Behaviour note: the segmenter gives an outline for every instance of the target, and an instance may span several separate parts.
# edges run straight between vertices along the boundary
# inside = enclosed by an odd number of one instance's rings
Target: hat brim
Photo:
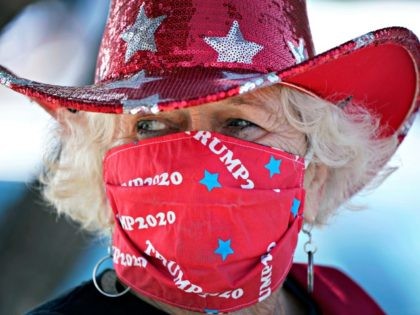
[[[411,122],[411,118],[418,107],[420,45],[416,36],[406,28],[390,27],[369,33],[352,40],[287,69],[266,74],[258,73],[246,73],[233,70],[197,67],[177,69],[168,74],[147,74],[143,71],[135,74],[128,78],[81,87],[68,87],[43,84],[18,77],[5,68],[0,67],[0,83],[35,100],[53,115],[58,108],[66,108],[84,111],[116,114],[168,110],[218,101],[264,87],[279,84],[290,85],[336,104],[349,96],[355,104],[361,104],[380,118],[385,130],[381,136],[388,136],[397,132],[403,137],[407,128],[406,122]]]

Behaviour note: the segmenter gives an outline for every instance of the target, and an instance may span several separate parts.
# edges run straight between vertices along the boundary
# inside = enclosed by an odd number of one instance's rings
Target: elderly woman
[[[67,294],[34,310],[29,314],[191,314],[195,312],[213,314],[318,314],[383,314],[379,306],[350,279],[334,269],[312,267],[312,249],[308,248],[308,282],[303,281],[307,271],[292,262],[298,234],[304,222],[310,226],[323,224],[336,209],[362,188],[380,183],[392,170],[384,166],[402,140],[417,109],[419,49],[418,39],[407,29],[389,28],[369,33],[315,57],[303,1],[165,1],[159,2],[114,0],[111,7],[98,59],[96,85],[72,88],[47,85],[19,78],[1,67],[0,78],[3,84],[34,99],[57,119],[59,144],[51,154],[43,176],[45,197],[62,213],[77,221],[86,229],[109,235],[112,241],[112,256],[116,275],[110,271],[98,275],[97,269],[104,259],[95,266],[93,279]]]

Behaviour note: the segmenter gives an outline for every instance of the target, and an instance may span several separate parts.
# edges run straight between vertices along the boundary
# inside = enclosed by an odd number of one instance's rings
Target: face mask
[[[108,152],[104,161],[104,178],[108,199],[115,215],[116,224],[113,236],[113,262],[118,277],[135,291],[149,297],[184,309],[213,314],[237,310],[264,300],[282,284],[291,266],[298,235],[302,222],[304,195],[303,183],[304,167],[303,158],[269,147],[205,131],[174,134],[116,147]]]

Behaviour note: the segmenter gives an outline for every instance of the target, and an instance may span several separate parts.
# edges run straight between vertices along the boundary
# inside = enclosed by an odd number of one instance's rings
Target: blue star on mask
[[[294,197],[292,205],[290,210],[292,214],[293,214],[295,218],[297,214],[300,206],[301,201],[297,199],[295,198]]]
[[[231,240],[223,241],[222,239],[218,239],[218,248],[213,252],[222,256],[222,259],[224,262],[228,255],[233,254],[234,252],[231,247]]]
[[[206,170],[205,171],[204,176],[200,181],[200,183],[206,186],[208,190],[208,191],[212,191],[212,189],[222,187],[218,180],[219,173],[211,173]]]
[[[265,166],[265,168],[269,170],[270,174],[270,178],[273,177],[274,174],[280,174],[280,167],[282,160],[280,159],[276,159],[272,156],[271,155],[270,160]]]

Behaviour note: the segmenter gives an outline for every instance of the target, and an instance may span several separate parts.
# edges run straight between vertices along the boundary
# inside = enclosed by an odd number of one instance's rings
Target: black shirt
[[[112,298],[102,295],[96,288],[92,280],[83,283],[75,288],[55,299],[40,306],[25,315],[116,315],[125,314],[148,315],[166,315],[167,313],[155,308],[134,295],[129,293],[117,298]],[[286,280],[283,287],[298,298],[307,309],[306,314],[314,315],[318,313],[316,306],[304,289],[300,287],[298,283],[289,277]],[[123,289],[116,279],[114,271],[107,270],[98,276],[97,280],[101,287],[107,292],[121,292]]]

